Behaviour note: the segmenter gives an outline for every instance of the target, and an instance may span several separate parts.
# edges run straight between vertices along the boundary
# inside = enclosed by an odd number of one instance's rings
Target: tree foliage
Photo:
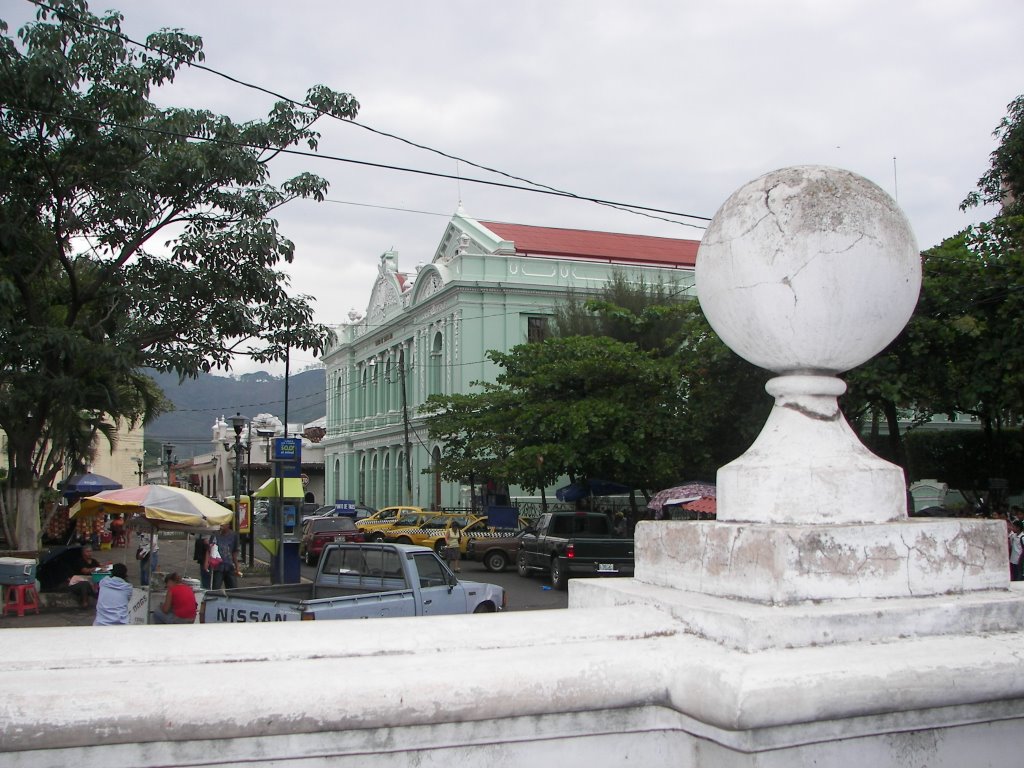
[[[850,393],[844,400],[844,409],[852,421],[877,412],[885,415],[889,437],[888,454],[910,472],[912,459],[902,445],[901,423],[911,414],[912,426],[941,413],[951,419],[973,417],[982,425],[985,460],[993,466],[1003,465],[1005,441],[998,437],[1003,428],[1019,425],[1024,411],[1024,349],[1019,342],[1019,330],[1024,322],[1024,211],[1020,206],[1024,175],[1024,97],[1017,98],[994,133],[1002,141],[990,158],[990,167],[961,207],[998,203],[1003,205],[998,215],[990,221],[971,227],[923,253],[923,285],[914,315],[900,336],[879,356],[849,374]]]
[[[483,391],[474,395],[433,396],[423,410],[434,413],[428,422],[431,439],[443,440],[442,473],[449,480],[464,480],[471,473],[535,491],[567,475],[571,480],[610,479],[639,488],[649,488],[675,473],[674,443],[680,408],[677,363],[607,337],[573,336],[520,345],[505,353],[490,351],[487,356],[502,369],[494,382],[475,382]]]
[[[992,133],[1000,142],[990,156],[990,167],[979,180],[976,190],[971,192],[960,205],[961,209],[988,204],[1003,205],[1002,215],[1011,216],[1024,214],[1024,95],[1020,95],[1007,105],[1007,114]]]
[[[172,82],[178,69],[203,59],[201,39],[173,29],[150,34],[143,48],[129,43],[120,33],[121,16],[116,11],[93,16],[84,0],[54,0],[12,39],[0,21],[0,327],[0,427],[7,433],[11,478],[7,513],[19,515],[14,537],[24,548],[34,546],[38,535],[38,489],[50,485],[61,470],[88,455],[90,433],[110,432],[119,417],[142,422],[164,406],[159,391],[139,370],[146,367],[188,375],[229,366],[237,353],[262,361],[281,359],[287,346],[320,351],[329,340],[330,330],[314,323],[308,297],[290,297],[281,265],[294,259],[294,245],[280,233],[272,211],[296,198],[323,199],[327,183],[307,173],[275,186],[269,182],[269,163],[281,149],[301,143],[315,149],[318,136],[312,125],[322,114],[351,119],[359,108],[354,98],[317,86],[306,95],[311,108],[278,102],[266,120],[240,123],[206,110],[159,108],[150,101],[151,90]]]
[[[555,309],[555,331],[558,336],[604,336],[621,342],[634,344],[641,349],[662,356],[671,356],[676,353],[690,315],[692,302],[678,285],[659,282],[651,284],[642,279],[633,282],[623,271],[616,270],[598,297],[583,298],[570,294],[562,305]]]
[[[442,474],[450,481],[464,481],[471,472],[536,491],[568,476],[571,481],[609,479],[649,493],[688,479],[713,478],[718,467],[742,453],[760,430],[772,402],[762,387],[769,376],[732,353],[709,328],[698,303],[674,286],[632,283],[617,274],[600,296],[584,300],[571,297],[556,313],[556,337],[543,343],[521,345],[506,353],[487,353],[502,370],[494,383],[478,382],[479,394],[431,398],[430,437],[443,441]]]

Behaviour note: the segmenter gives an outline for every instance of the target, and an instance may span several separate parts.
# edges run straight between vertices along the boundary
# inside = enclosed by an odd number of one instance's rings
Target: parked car
[[[311,516],[346,516],[358,521],[366,519],[377,513],[377,509],[361,504],[356,504],[354,508],[355,512],[355,516],[337,510],[336,505],[328,505],[322,506],[316,509]]]
[[[496,531],[471,532],[467,535],[466,548],[466,556],[468,560],[481,562],[489,572],[503,572],[508,566],[516,564],[523,531],[509,530],[498,530]]]
[[[411,544],[429,547],[439,552],[445,544],[446,530],[455,525],[463,532],[460,549],[464,554],[467,537],[471,531],[487,531],[487,520],[483,517],[464,514],[435,513],[423,520],[408,518],[411,523],[405,526],[401,520],[382,532],[385,540],[401,544]]]
[[[367,541],[382,541],[386,538],[384,531],[398,523],[407,526],[417,525],[437,513],[426,511],[420,507],[410,506],[393,506],[379,509],[375,514],[357,522],[357,528],[365,534]]]
[[[303,522],[302,536],[299,547],[299,555],[307,565],[313,565],[317,563],[324,548],[327,544],[335,542],[361,542],[365,540],[363,533],[357,529],[355,523],[349,516],[322,516],[306,518]]]

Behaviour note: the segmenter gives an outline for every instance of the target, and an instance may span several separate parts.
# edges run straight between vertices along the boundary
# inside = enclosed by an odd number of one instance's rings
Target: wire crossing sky
[[[351,308],[365,310],[382,252],[395,248],[402,271],[431,260],[449,216],[461,203],[467,214],[480,219],[697,239],[702,230],[580,199],[522,192],[496,183],[527,186],[526,181],[584,197],[709,218],[741,184],[779,167],[810,163],[840,166],[865,176],[898,198],[924,250],[995,211],[957,209],[985,171],[996,142],[991,135],[1010,102],[1024,91],[1024,48],[1019,43],[1024,4],[1011,0],[948,3],[868,0],[684,3],[662,0],[627,4],[612,0],[523,0],[495,5],[456,0],[435,3],[362,3],[301,0],[286,4],[262,0],[158,3],[139,0],[91,2],[94,14],[113,6],[124,14],[123,33],[138,41],[162,27],[179,28],[203,38],[208,70],[190,69],[152,96],[158,104],[211,109],[239,121],[264,118],[278,98],[258,89],[300,100],[315,83],[352,94],[360,103],[359,126],[321,118],[319,153],[355,162],[283,155],[272,163],[277,182],[308,170],[331,181],[327,202],[297,201],[277,211],[283,233],[297,244],[295,262],[288,266],[293,292],[313,295],[319,321],[340,325]],[[37,10],[28,0],[3,0],[0,16],[14,33]],[[293,371],[314,361],[292,358]],[[468,177],[484,178],[496,184],[469,184]]]

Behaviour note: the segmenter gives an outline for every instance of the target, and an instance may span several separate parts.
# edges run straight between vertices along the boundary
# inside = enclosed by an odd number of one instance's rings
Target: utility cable
[[[156,47],[129,37],[119,30],[115,31],[87,21],[65,9],[56,8],[40,0],[28,0],[39,7],[48,10],[56,15],[72,18],[81,25],[118,37],[125,42],[177,61],[191,68],[198,69],[243,87],[261,92],[316,114],[354,125],[367,131],[478,169],[528,184],[536,191],[598,204],[684,226],[703,228],[699,225],[664,218],[653,214],[662,213],[707,222],[712,220],[708,217],[613,201],[582,195],[566,191],[494,168],[477,163],[467,159],[364,124],[352,119],[342,118],[319,109],[307,103],[240,79],[200,63],[187,60]],[[472,183],[481,183],[526,191],[523,187],[473,179],[464,179]],[[419,173],[461,181],[461,176],[403,169],[408,172]],[[377,167],[399,169],[392,166],[363,163]],[[317,153],[301,153],[317,158]],[[300,153],[282,149],[290,154]]]

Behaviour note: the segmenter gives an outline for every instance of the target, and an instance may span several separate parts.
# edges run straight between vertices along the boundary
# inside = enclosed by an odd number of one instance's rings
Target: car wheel
[[[551,562],[550,574],[551,576],[552,587],[558,590],[563,590],[567,589],[568,580],[568,576],[565,565],[560,558],[555,557]]]
[[[487,553],[483,563],[486,569],[491,572],[500,572],[504,571],[507,565],[507,557],[504,552],[497,551]]]
[[[369,535],[369,541],[377,543],[384,541],[384,534],[380,532],[376,532]]]
[[[402,536],[396,539],[396,543],[399,544],[411,545],[413,543],[410,537]]]
[[[517,559],[517,568],[518,574],[522,577],[528,577],[532,576],[532,572],[527,564],[525,552],[520,552]]]
[[[495,608],[494,603],[486,602],[482,603],[475,608],[473,612],[474,614],[481,613],[495,613]]]
[[[435,542],[434,547],[435,554],[441,555],[442,551],[446,545],[445,539],[440,539]]]

